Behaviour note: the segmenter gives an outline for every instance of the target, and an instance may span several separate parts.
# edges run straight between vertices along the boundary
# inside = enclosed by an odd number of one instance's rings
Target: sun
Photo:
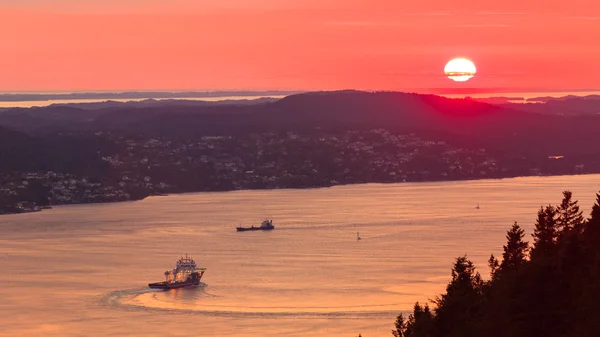
[[[476,73],[476,69],[475,64],[471,61],[465,58],[455,58],[447,63],[444,69],[445,74],[451,79],[457,82],[463,82],[467,81],[473,77]]]

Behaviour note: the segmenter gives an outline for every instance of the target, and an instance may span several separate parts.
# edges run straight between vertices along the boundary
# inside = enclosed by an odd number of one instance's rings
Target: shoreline
[[[454,180],[438,180],[416,181],[394,182],[365,182],[342,184],[338,184],[323,186],[318,186],[298,188],[286,188],[242,189],[219,190],[209,191],[194,191],[178,192],[150,194],[139,198],[134,198],[126,200],[116,200],[89,202],[55,204],[44,206],[35,206],[29,210],[25,210],[18,212],[0,212],[0,216],[5,215],[11,215],[33,213],[41,212],[45,209],[51,209],[58,206],[101,204],[129,202],[141,201],[151,197],[164,197],[174,195],[179,195],[203,193],[228,193],[240,191],[261,191],[284,190],[294,190],[298,191],[302,190],[331,188],[355,185],[384,185],[407,184],[421,184],[462,182],[490,180],[491,181],[496,181],[508,179],[529,178],[564,177],[600,175],[600,173],[563,174],[551,175],[532,175],[510,176],[498,178],[483,178]]]

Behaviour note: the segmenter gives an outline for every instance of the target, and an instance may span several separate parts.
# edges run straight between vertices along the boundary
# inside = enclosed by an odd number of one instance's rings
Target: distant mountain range
[[[546,103],[526,104],[490,104],[471,99],[451,99],[439,96],[392,92],[349,91],[314,92],[291,95],[279,100],[265,99],[250,101],[206,102],[188,101],[147,101],[123,103],[115,102],[57,105],[38,108],[17,108],[0,111],[0,125],[35,135],[46,135],[64,131],[88,133],[103,131],[143,134],[150,136],[221,135],[245,133],[267,132],[335,130],[384,128],[397,132],[419,133],[442,140],[459,142],[463,145],[480,146],[504,151],[527,152],[541,151],[548,155],[569,153],[588,154],[600,154],[600,143],[595,141],[600,124],[600,100],[596,97],[571,98],[550,100]]]
[[[181,98],[208,98],[223,97],[246,96],[284,96],[299,93],[302,91],[281,91],[277,90],[259,91],[241,91],[229,90],[227,91],[185,91],[181,92],[159,91],[141,91],[119,92],[85,92],[63,93],[0,93],[0,102],[37,101],[66,100],[107,99],[105,100],[118,99],[132,99]]]
[[[213,101],[182,99],[149,99],[138,101],[119,101],[109,100],[100,102],[78,103],[57,103],[49,105],[51,107],[70,107],[87,110],[97,110],[109,108],[136,108],[147,107],[170,106],[208,106],[231,105],[247,105],[264,103],[277,101],[281,98],[265,97],[260,98],[238,99],[228,99]]]
[[[560,97],[535,97],[526,99],[522,97],[500,97],[478,98],[472,98],[474,100],[485,103],[493,104],[525,111],[543,114],[563,115],[567,116],[580,115],[595,115],[600,114],[600,95],[577,96],[571,95]]]
[[[591,173],[600,173],[600,144],[597,140],[600,127],[599,100],[592,98],[570,98],[533,104],[491,104],[471,99],[451,99],[439,96],[393,92],[347,91],[301,93],[275,100],[271,99],[213,102],[169,100],[120,103],[58,104],[45,107],[0,110],[0,214],[35,211],[38,205],[133,200],[154,194],[202,191],[219,191],[253,188],[295,188],[320,187],[351,183],[501,178],[523,175]]]

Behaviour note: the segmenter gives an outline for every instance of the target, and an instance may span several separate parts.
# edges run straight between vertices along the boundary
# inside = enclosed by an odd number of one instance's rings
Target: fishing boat
[[[165,290],[199,285],[206,268],[198,268],[196,262],[186,254],[185,257],[181,257],[176,263],[176,267],[170,271],[168,270],[164,272],[165,281],[147,284],[151,289],[161,289]]]

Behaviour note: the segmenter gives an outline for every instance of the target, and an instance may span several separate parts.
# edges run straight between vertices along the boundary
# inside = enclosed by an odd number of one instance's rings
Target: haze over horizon
[[[159,90],[164,87],[176,91],[197,88],[208,90],[235,88],[243,90],[327,90],[348,88],[370,90],[401,90],[424,88],[445,88],[489,90],[496,88],[567,90],[598,87],[595,80],[600,74],[600,46],[593,42],[600,40],[600,4],[582,0],[559,0],[544,5],[514,0],[491,4],[470,0],[445,1],[432,0],[415,3],[400,3],[390,0],[365,1],[361,0],[306,0],[300,3],[266,0],[248,2],[239,0],[205,1],[177,0],[167,2],[133,0],[111,1],[87,0],[8,0],[0,3],[0,35],[3,45],[0,61],[0,91],[30,91]],[[477,66],[478,74],[466,84],[452,83],[443,75],[444,63],[457,56],[469,57]]]

